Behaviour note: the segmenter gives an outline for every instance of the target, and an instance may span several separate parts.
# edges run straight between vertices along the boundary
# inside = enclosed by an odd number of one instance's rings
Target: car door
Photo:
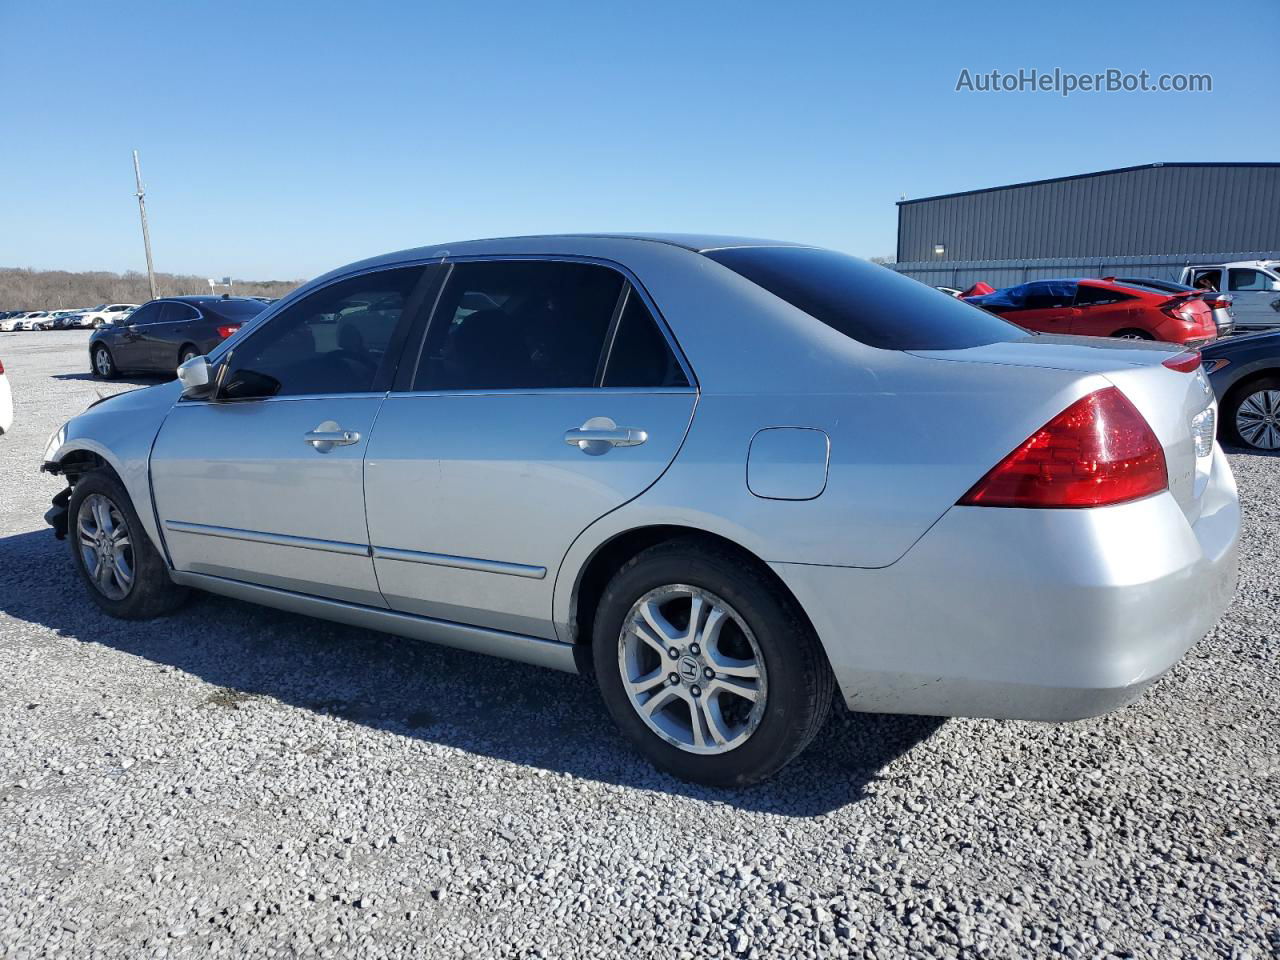
[[[1079,312],[1073,306],[1076,284],[1072,281],[1034,281],[1024,285],[1024,298],[1022,308],[1007,315],[1009,319],[1028,329],[1047,333],[1066,334],[1074,332],[1076,318]]]
[[[413,364],[406,363],[380,414],[365,464],[368,526],[378,580],[388,605],[399,611],[553,639],[552,591],[562,558],[575,538],[595,520],[645,491],[671,463],[688,428],[697,398],[690,374],[642,291],[612,266],[563,260],[496,260],[453,262]]]
[[[141,349],[147,368],[172,376],[178,364],[178,351],[187,338],[184,331],[190,328],[192,323],[201,316],[198,310],[189,304],[178,301],[165,301],[158,322],[148,324],[141,328]]]
[[[142,306],[127,318],[120,319],[106,328],[110,331],[109,344],[112,356],[118,369],[133,370],[145,370],[151,367],[149,346],[146,339],[146,328],[160,321],[166,301],[152,301]]]
[[[1070,331],[1077,335],[1100,336],[1110,336],[1117,332],[1137,325],[1145,328],[1148,324],[1142,322],[1137,309],[1138,298],[1118,291],[1110,287],[1082,282],[1077,284],[1074,302],[1075,314]]]
[[[163,425],[152,450],[151,473],[158,519],[175,569],[373,606],[385,606],[374,575],[365,520],[363,462],[370,434],[398,361],[404,333],[420,301],[424,267],[412,266],[377,270],[334,282],[300,299],[249,336],[218,363],[216,389],[211,400],[179,400]],[[360,307],[376,300],[382,308],[375,312]]]
[[[1280,326],[1280,280],[1261,269],[1232,267],[1228,269],[1227,291],[1232,295],[1236,329],[1240,332],[1264,330]]]

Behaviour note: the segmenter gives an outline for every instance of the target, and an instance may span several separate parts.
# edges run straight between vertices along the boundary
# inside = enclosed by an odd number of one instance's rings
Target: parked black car
[[[1257,449],[1271,451],[1280,450],[1280,330],[1215,342],[1202,350],[1203,365],[1219,402],[1220,434],[1224,439]]]
[[[91,372],[102,378],[110,379],[123,372],[147,372],[174,375],[177,366],[191,357],[203,355],[265,309],[266,305],[252,298],[186,296],[154,300],[144,304],[131,313],[124,322],[107,323],[94,331],[89,342]]]

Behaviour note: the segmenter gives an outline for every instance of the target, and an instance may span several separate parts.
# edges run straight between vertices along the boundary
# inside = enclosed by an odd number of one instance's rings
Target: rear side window
[[[1229,290],[1242,292],[1257,291],[1264,291],[1270,288],[1269,279],[1267,275],[1258,270],[1243,268],[1231,268],[1229,272]]]
[[[412,390],[512,390],[589,388],[595,386],[604,344],[623,291],[623,277],[614,270],[598,265],[556,261],[474,261],[454,264],[432,319]]]
[[[606,387],[688,387],[689,383],[664,335],[640,295],[633,289],[628,289],[625,302],[609,352],[602,385]]]
[[[1128,300],[1137,299],[1131,295],[1124,294],[1112,289],[1084,284],[1080,284],[1076,289],[1075,305],[1082,307],[1113,304]]]
[[[198,317],[198,313],[194,308],[187,304],[176,302],[165,302],[161,322],[171,323],[191,320]]]
[[[1025,331],[989,313],[896,272],[834,251],[800,247],[748,247],[709,251],[705,255],[850,338],[873,347],[900,350],[959,349],[1027,336]]]

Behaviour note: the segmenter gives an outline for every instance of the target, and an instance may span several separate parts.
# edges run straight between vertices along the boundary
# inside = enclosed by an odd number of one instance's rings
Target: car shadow
[[[338,717],[364,726],[542,770],[636,788],[694,797],[750,810],[796,817],[816,817],[862,799],[885,766],[931,736],[944,722],[939,718],[854,714],[837,704],[828,723],[808,749],[779,776],[755,787],[726,790],[689,785],[653,770],[615,730],[592,682],[582,677],[331,623],[202,593],[175,615],[148,623],[109,619],[92,603],[74,568],[66,545],[47,530],[0,538],[0,608],[0,612],[83,643],[94,643],[188,673],[221,689],[190,705],[190,709],[241,709],[246,701],[273,702]]]
[[[92,381],[104,384],[117,384],[143,386],[148,386],[175,380],[176,376],[141,374],[123,374],[111,380],[104,380],[92,373],[87,371],[56,374],[51,375],[51,379],[62,381]]]

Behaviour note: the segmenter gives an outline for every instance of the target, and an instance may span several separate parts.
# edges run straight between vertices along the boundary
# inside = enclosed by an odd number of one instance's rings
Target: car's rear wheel
[[[198,356],[199,352],[193,345],[187,344],[182,347],[179,353],[179,366]]]
[[[1155,339],[1149,332],[1139,329],[1134,328],[1132,329],[1126,329],[1115,332],[1112,337],[1121,339],[1151,341]]]
[[[146,619],[172,612],[187,598],[188,591],[172,582],[164,562],[145,532],[123,484],[110,472],[101,468],[86,475],[75,484],[68,506],[70,520],[68,537],[75,565],[88,587],[92,599],[109,615],[124,619]]]
[[[813,630],[790,596],[767,572],[743,557],[719,546],[691,539],[667,542],[642,552],[621,568],[603,593],[594,622],[593,655],[595,673],[607,707],[620,729],[653,764],[681,779],[712,786],[743,786],[768,778],[802,751],[824,723],[833,697],[834,677]]]
[[[1223,425],[1227,428],[1228,438],[1248,447],[1270,451],[1280,450],[1280,378],[1272,377],[1254,381],[1229,395],[1222,411]]]
[[[105,346],[99,345],[94,348],[92,355],[92,365],[94,374],[103,379],[114,379],[118,373],[110,352]]]

